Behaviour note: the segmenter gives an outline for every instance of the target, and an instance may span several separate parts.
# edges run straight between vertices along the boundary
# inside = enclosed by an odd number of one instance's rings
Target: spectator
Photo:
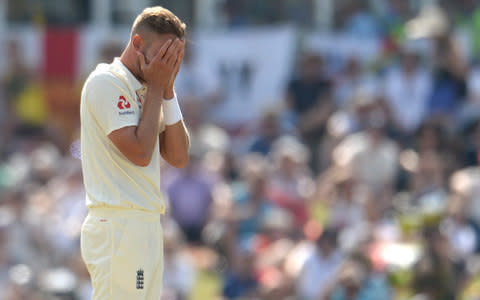
[[[364,257],[360,256],[358,257],[354,256],[343,264],[341,269],[338,274],[337,278],[330,293],[326,293],[327,296],[322,299],[337,300],[386,300],[391,299],[390,291],[385,279],[373,273],[371,269],[370,262]]]
[[[195,276],[195,272],[190,258],[186,252],[182,239],[180,230],[173,221],[165,221],[163,234],[164,238],[164,278],[163,287],[164,289],[163,296],[167,300],[185,300],[189,299],[190,293],[193,287]]]
[[[225,281],[223,287],[223,296],[227,299],[236,299],[246,297],[252,297],[255,295],[257,286],[258,284],[257,280],[253,277],[254,257],[252,253],[244,252],[239,254],[238,254],[233,262],[233,267],[226,276]]]
[[[412,136],[423,121],[425,117],[425,113],[427,106],[427,100],[428,94],[431,88],[431,80],[428,72],[420,66],[420,57],[407,49],[401,55],[401,65],[391,70],[385,80],[385,97],[389,106],[395,126],[402,136]]]
[[[266,191],[266,164],[261,157],[257,157],[254,155],[245,158],[243,176],[247,187],[245,191],[239,193],[236,197],[234,206],[232,210],[233,216],[236,226],[236,235],[239,242],[242,247],[251,247],[252,240],[256,233],[260,232],[262,223],[264,219],[272,209],[272,205],[268,202]]]
[[[307,144],[311,154],[310,159],[310,167],[315,173],[319,171],[318,158],[318,149],[324,133],[326,123],[329,115],[333,109],[332,88],[332,84],[325,74],[323,59],[319,56],[311,54],[306,54],[302,59],[299,72],[300,76],[292,80],[289,84],[287,94],[287,103],[290,109],[295,112],[298,118],[298,129],[303,141]]]
[[[274,164],[272,172],[267,183],[268,197],[275,204],[289,211],[294,218],[297,224],[303,224],[306,220],[307,216],[306,205],[306,199],[310,196],[313,191],[313,182],[307,167],[305,164],[308,157],[308,150],[293,137],[286,136],[281,138],[276,142],[272,153]]]
[[[458,46],[454,41],[452,36],[448,34],[443,34],[438,36],[434,40],[435,50],[432,89],[429,96],[428,105],[428,112],[430,116],[442,118],[450,117],[456,112],[466,97],[466,69],[464,60],[459,51]]]
[[[392,189],[396,174],[399,154],[397,144],[386,136],[385,129],[386,118],[384,112],[377,107],[375,107],[366,112],[365,124],[366,128],[364,131],[348,136],[337,146],[333,153],[336,164],[343,167],[349,167],[353,172],[354,181],[368,185],[374,191],[384,195],[391,195]],[[370,171],[375,169],[375,173]]]
[[[297,292],[300,299],[309,300],[319,299],[320,296],[324,293],[326,288],[336,276],[336,274],[340,268],[343,257],[337,246],[337,232],[333,229],[326,229],[317,240],[315,250],[305,262],[297,280]]]
[[[254,140],[250,146],[249,151],[252,152],[257,152],[267,156],[270,153],[272,146],[275,140],[279,137],[280,133],[279,122],[278,117],[275,113],[271,112],[265,114],[260,122],[259,134]]]
[[[445,236],[435,227],[425,229],[424,233],[426,240],[426,249],[425,253],[419,260],[414,269],[413,287],[415,292],[420,294],[428,300],[453,300],[462,281],[462,275],[458,272],[459,267],[455,262],[451,260],[450,255],[451,248]]]
[[[444,200],[446,195],[444,187],[445,173],[443,162],[438,154],[432,151],[429,152],[426,152],[420,155],[418,159],[418,164],[410,182],[410,189],[416,201],[419,201],[427,195],[435,195]]]
[[[480,229],[477,223],[468,216],[467,212],[468,212],[465,200],[462,197],[458,196],[452,196],[449,203],[448,212],[448,216],[442,221],[442,227],[449,242],[452,247],[453,255],[459,260],[464,261],[476,253],[480,250]]]
[[[329,225],[341,229],[348,227],[355,227],[366,220],[365,217],[365,203],[367,194],[364,188],[356,183],[353,177],[352,171],[344,168],[332,168],[327,172],[319,183],[318,192],[318,197],[324,201],[329,207]]]
[[[210,206],[212,202],[212,186],[208,181],[206,172],[202,169],[196,154],[192,153],[190,157],[190,161],[188,165],[179,175],[167,188],[169,198],[170,212],[175,221],[177,222],[185,235],[188,242],[198,243],[202,243],[202,231],[208,220],[210,213]],[[197,199],[194,201],[191,199]]]
[[[335,82],[335,87],[334,91],[335,101],[336,106],[340,108],[344,108],[348,107],[354,96],[354,92],[366,85],[370,79],[366,75],[358,58],[354,57],[349,57],[346,63],[344,68],[341,73],[338,77]]]

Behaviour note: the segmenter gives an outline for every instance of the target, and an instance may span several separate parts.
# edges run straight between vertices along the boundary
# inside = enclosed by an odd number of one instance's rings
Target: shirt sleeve
[[[136,101],[132,99],[131,94],[122,82],[112,75],[102,74],[94,77],[89,80],[86,91],[86,97],[85,102],[88,108],[106,135],[118,129],[129,126],[137,126],[140,118],[140,110]]]

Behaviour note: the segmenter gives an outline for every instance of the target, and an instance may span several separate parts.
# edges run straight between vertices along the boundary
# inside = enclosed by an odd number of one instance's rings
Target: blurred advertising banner
[[[285,87],[291,75],[296,47],[295,31],[293,27],[281,27],[246,29],[222,32],[196,32],[194,44],[195,52],[195,62],[198,68],[209,74],[217,81],[222,95],[221,100],[211,111],[210,117],[215,121],[229,127],[239,126],[256,119],[266,110],[271,109],[280,104],[284,95]]]

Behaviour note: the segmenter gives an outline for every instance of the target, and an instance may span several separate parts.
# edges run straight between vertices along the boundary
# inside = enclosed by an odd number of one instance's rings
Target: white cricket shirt
[[[142,112],[142,104],[146,89],[121,62],[118,57],[110,64],[99,64],[87,79],[83,87],[81,97],[81,153],[84,182],[87,196],[86,203],[88,207],[109,207],[145,210],[163,213],[165,205],[160,188],[160,160],[159,141],[158,137],[150,164],[144,167],[137,166],[128,160],[111,141],[108,136],[112,131],[128,126],[137,126]],[[162,129],[159,124],[159,134]]]

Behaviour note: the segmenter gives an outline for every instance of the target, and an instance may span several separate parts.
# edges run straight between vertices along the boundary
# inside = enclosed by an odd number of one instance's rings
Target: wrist
[[[162,103],[163,108],[164,120],[166,125],[172,125],[178,122],[183,119],[183,117],[177,98],[175,94],[172,95],[174,96],[170,99],[165,99]]]
[[[157,99],[158,100],[164,100],[165,90],[163,86],[153,85],[148,85],[147,88],[147,98]]]
[[[163,95],[165,91],[165,89],[163,85],[153,84],[147,84],[147,91],[158,95],[159,94]]]
[[[171,86],[164,89],[163,96],[164,100],[171,100],[175,97],[176,97],[175,93],[174,88],[175,87]]]

